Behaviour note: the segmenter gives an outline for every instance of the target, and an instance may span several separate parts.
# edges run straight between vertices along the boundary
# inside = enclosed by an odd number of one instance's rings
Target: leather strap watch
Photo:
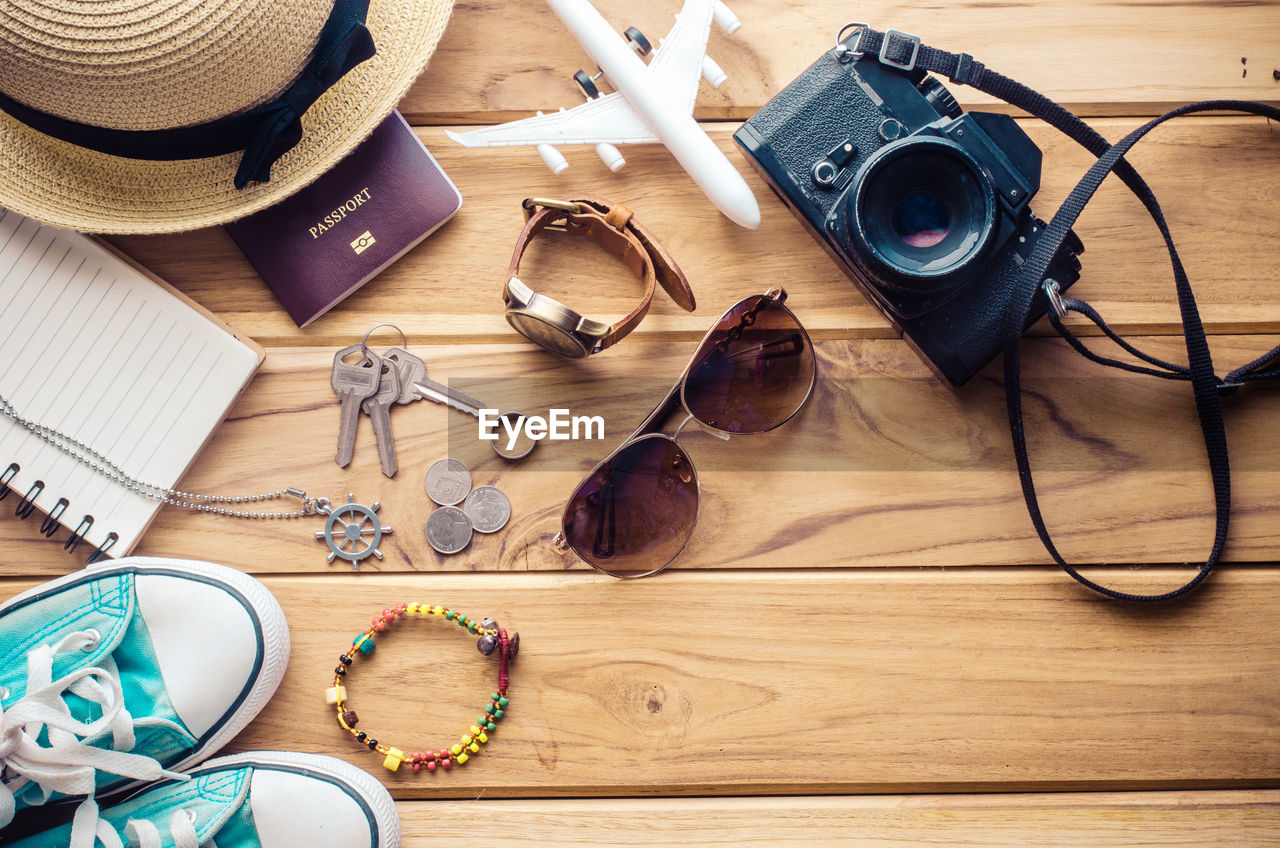
[[[632,331],[648,312],[656,287],[659,283],[677,304],[686,311],[694,311],[695,299],[687,280],[674,261],[645,228],[638,224],[627,207],[588,195],[577,195],[556,200],[529,197],[523,201],[527,222],[515,246],[504,291],[507,320],[517,332],[549,351],[571,358],[584,358],[612,346]],[[549,228],[591,238],[626,264],[644,283],[643,299],[628,316],[611,325],[585,318],[552,298],[536,293],[517,276],[521,259],[528,245],[536,235]]]

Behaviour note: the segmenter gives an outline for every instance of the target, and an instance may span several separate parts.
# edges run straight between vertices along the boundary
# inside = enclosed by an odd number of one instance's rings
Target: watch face
[[[511,310],[507,312],[507,320],[516,331],[534,343],[554,353],[571,358],[584,358],[589,352],[577,338],[563,328],[523,311]]]

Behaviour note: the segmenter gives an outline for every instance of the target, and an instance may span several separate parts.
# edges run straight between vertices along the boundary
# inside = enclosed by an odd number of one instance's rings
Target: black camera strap
[[[1123,157],[1154,128],[1171,119],[1194,113],[1229,111],[1257,115],[1280,121],[1280,109],[1256,102],[1229,100],[1206,101],[1182,106],[1144,124],[1113,145],[1074,114],[1038,92],[990,70],[967,54],[954,54],[921,44],[918,38],[891,30],[887,34],[861,27],[843,46],[851,55],[878,54],[881,63],[907,71],[917,68],[945,75],[954,82],[969,85],[1024,110],[1060,130],[1098,158],[1058,210],[1021,270],[1004,324],[1004,364],[1006,399],[1013,446],[1023,493],[1033,523],[1049,554],[1068,574],[1087,587],[1115,599],[1145,602],[1168,600],[1185,594],[1204,581],[1218,560],[1226,543],[1230,514],[1230,467],[1221,399],[1248,382],[1280,376],[1280,347],[1218,379],[1194,296],[1159,203],[1147,184]],[[1043,289],[1052,301],[1051,322],[1073,348],[1094,362],[1136,373],[1190,382],[1208,456],[1216,508],[1216,526],[1213,547],[1193,578],[1179,588],[1159,594],[1134,594],[1104,586],[1081,575],[1056,549],[1040,509],[1027,450],[1020,384],[1020,344],[1036,293]],[[1115,334],[1096,311],[1080,300],[1058,297],[1055,284],[1045,278],[1049,265],[1062,247],[1079,215],[1107,176],[1113,172],[1137,195],[1155,221],[1170,255],[1188,357],[1187,367],[1170,363],[1144,353]],[[1098,326],[1107,337],[1146,366],[1105,357],[1092,351],[1059,320],[1066,311],[1077,311]]]

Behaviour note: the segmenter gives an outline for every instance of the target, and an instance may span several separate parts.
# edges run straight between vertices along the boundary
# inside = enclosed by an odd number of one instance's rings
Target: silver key
[[[426,399],[449,406],[477,417],[484,404],[478,399],[457,390],[452,389],[428,377],[425,361],[403,348],[393,347],[386,351],[383,357],[395,363],[400,376],[401,394],[397,404],[406,404],[422,399]]]
[[[428,377],[424,376],[420,379],[412,383],[413,395],[412,399],[424,398],[453,408],[479,418],[481,409],[485,408],[483,401],[451,388]]]
[[[397,473],[397,461],[396,452],[389,415],[390,407],[399,400],[401,393],[397,367],[394,363],[383,359],[381,363],[381,377],[378,391],[372,396],[362,402],[362,410],[370,417],[376,441],[382,471],[389,479]]]
[[[425,361],[402,348],[391,348],[384,354],[385,358],[396,362],[401,382],[401,396],[397,403],[405,404],[424,399],[445,405],[479,418],[481,409],[486,407],[483,401],[427,377]],[[527,443],[508,451],[498,439],[490,442],[492,449],[501,456],[508,459],[519,459],[530,453],[537,442],[526,439]],[[524,417],[521,413],[503,413],[502,418],[512,417],[519,422]]]
[[[341,401],[340,424],[337,452],[335,460],[341,468],[350,464],[353,454],[356,435],[356,428],[362,402],[377,393],[381,380],[381,359],[362,345],[356,344],[339,350],[335,355],[331,379],[331,385]],[[355,363],[346,363],[343,358],[357,352],[362,352],[362,359]]]
[[[481,409],[485,408],[483,402],[463,393],[448,388],[433,380],[426,379],[412,385],[414,390],[418,396],[446,405],[467,413],[479,419]],[[537,446],[537,441],[527,436],[519,437],[512,444],[504,439],[503,425],[499,425],[499,437],[489,442],[492,450],[501,457],[508,460],[518,460],[528,455]],[[516,427],[522,426],[526,416],[518,412],[505,412],[498,415],[499,419],[510,419]]]
[[[396,404],[406,404],[420,399],[413,385],[424,379],[427,374],[426,364],[421,358],[400,347],[394,347],[388,349],[383,355],[383,359],[393,362],[397,368],[401,392]]]

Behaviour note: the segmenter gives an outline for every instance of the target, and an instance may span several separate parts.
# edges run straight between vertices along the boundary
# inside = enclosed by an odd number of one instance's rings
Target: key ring
[[[397,331],[402,336],[402,348],[408,348],[407,336],[399,326],[390,322],[381,322],[372,326],[364,335],[360,344],[364,352],[368,351],[367,341],[372,334],[380,328],[389,327]]]
[[[506,460],[512,461],[521,459],[529,455],[537,444],[537,440],[527,439],[528,444],[518,444],[509,449],[500,444],[501,438],[490,441],[491,449],[500,457]],[[407,351],[408,346],[407,335],[399,326],[391,322],[379,322],[368,329],[359,344],[362,353],[380,362],[378,355],[369,349],[367,342],[374,332],[381,328],[392,328],[402,336],[401,348]],[[527,417],[523,413],[514,411],[501,412],[498,417],[502,420],[510,420],[514,422],[514,426],[518,429]],[[470,401],[476,401],[473,397]]]

